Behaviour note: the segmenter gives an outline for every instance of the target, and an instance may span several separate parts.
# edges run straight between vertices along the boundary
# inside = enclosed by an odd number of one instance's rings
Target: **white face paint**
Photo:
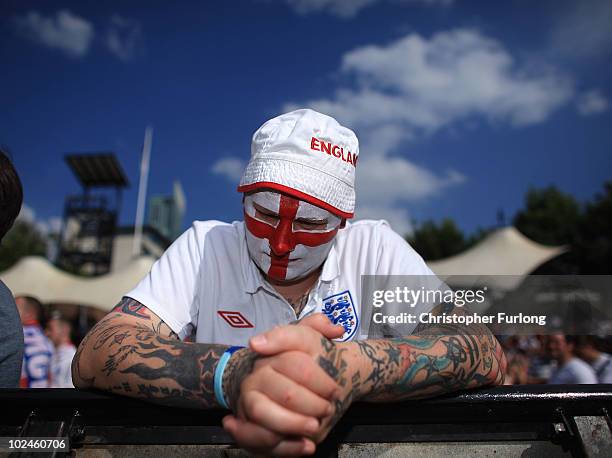
[[[304,277],[316,269],[325,261],[342,220],[328,211],[303,201],[271,191],[263,191],[245,196],[244,203],[247,245],[251,257],[261,270],[273,279],[290,281]]]

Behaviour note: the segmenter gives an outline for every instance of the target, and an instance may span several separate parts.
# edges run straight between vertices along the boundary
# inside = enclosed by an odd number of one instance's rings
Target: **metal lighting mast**
[[[134,232],[133,249],[132,253],[134,257],[139,256],[141,253],[142,238],[144,217],[149,169],[149,166],[153,131],[152,126],[148,126],[145,131],[144,141],[142,153],[138,197]]]

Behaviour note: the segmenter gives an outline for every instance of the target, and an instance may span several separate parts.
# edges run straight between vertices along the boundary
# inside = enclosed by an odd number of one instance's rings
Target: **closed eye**
[[[256,204],[253,204],[254,208],[256,212],[255,217],[263,221],[274,225],[278,222],[279,216],[270,211]]]
[[[318,230],[325,230],[327,226],[328,222],[324,220],[296,220],[293,227],[297,230],[305,230],[309,231]]]

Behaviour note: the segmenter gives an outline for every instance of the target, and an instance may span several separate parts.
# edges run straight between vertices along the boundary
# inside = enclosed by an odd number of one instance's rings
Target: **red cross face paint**
[[[274,192],[262,191],[245,196],[244,205],[247,245],[251,257],[261,270],[273,279],[290,281],[304,277],[316,269],[325,261],[341,223],[341,218],[325,210],[303,201]]]

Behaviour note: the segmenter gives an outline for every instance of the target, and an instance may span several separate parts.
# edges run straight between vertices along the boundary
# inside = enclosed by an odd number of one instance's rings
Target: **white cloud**
[[[424,199],[437,195],[448,187],[459,185],[466,181],[466,177],[459,172],[450,169],[440,176],[401,157],[391,157],[383,155],[374,155],[360,159],[358,164],[356,180],[357,201],[356,218],[379,218],[386,219],[396,231],[403,235],[412,232],[412,224],[405,204]]]
[[[59,50],[71,57],[77,58],[85,56],[89,50],[95,34],[93,25],[85,19],[74,14],[68,10],[60,10],[53,16],[45,17],[37,11],[30,11],[23,16],[13,17],[13,23],[16,29],[20,34],[34,42],[47,47]]]
[[[124,18],[118,15],[112,15],[109,28],[106,35],[105,42],[107,49],[115,56],[121,60],[128,61],[134,57],[142,45],[142,30],[141,26],[138,22]]]
[[[406,140],[434,132],[449,125],[474,118],[517,126],[542,122],[573,96],[572,79],[547,68],[532,69],[520,64],[500,43],[473,30],[456,29],[437,33],[429,39],[413,33],[385,46],[370,45],[352,50],[343,56],[340,72],[351,82],[338,89],[331,98],[313,100],[304,104],[333,116],[360,132],[366,146],[379,145],[377,149],[384,153],[392,150]]]
[[[605,55],[612,51],[612,2],[608,0],[590,0],[586,1],[570,1],[560,8],[551,32],[551,47],[560,54],[576,58],[592,57],[599,55]]]
[[[345,19],[351,18],[358,14],[361,10],[376,3],[380,3],[382,0],[284,0],[293,10],[299,14],[308,14],[312,13],[325,12],[338,17]],[[414,4],[447,6],[453,3],[453,0],[393,0],[389,3],[410,3]]]
[[[602,113],[608,109],[609,103],[606,97],[598,90],[590,90],[580,95],[577,99],[576,103],[579,114],[586,116]]]
[[[431,172],[400,156],[391,156],[391,152],[400,153],[406,144],[447,128],[483,121],[517,127],[546,121],[558,108],[571,101],[574,93],[572,79],[543,64],[536,68],[519,61],[499,42],[472,29],[457,29],[437,33],[429,38],[413,33],[384,46],[372,45],[351,50],[344,55],[339,69],[345,83],[330,96],[301,104],[335,117],[343,124],[356,130],[360,139],[361,158],[357,168],[358,202],[357,216],[393,218],[390,222],[399,233],[411,229],[409,216],[405,208],[409,202],[428,198],[465,181],[466,177],[457,171]],[[299,104],[291,103],[285,109],[294,109]]]
[[[383,219],[387,221],[393,229],[394,231],[403,236],[410,235],[415,231],[407,209],[403,207],[377,206],[374,207],[358,203],[355,214],[355,220],[366,219]]]
[[[231,157],[220,159],[213,164],[211,168],[211,171],[216,174],[223,176],[229,180],[237,183],[241,177],[246,164],[242,159]]]
[[[373,156],[360,159],[357,169],[356,183],[360,201],[365,205],[384,204],[390,201],[417,201],[431,196],[450,186],[463,183],[466,179],[461,173],[453,170],[448,171],[442,175],[437,175],[401,157]]]

